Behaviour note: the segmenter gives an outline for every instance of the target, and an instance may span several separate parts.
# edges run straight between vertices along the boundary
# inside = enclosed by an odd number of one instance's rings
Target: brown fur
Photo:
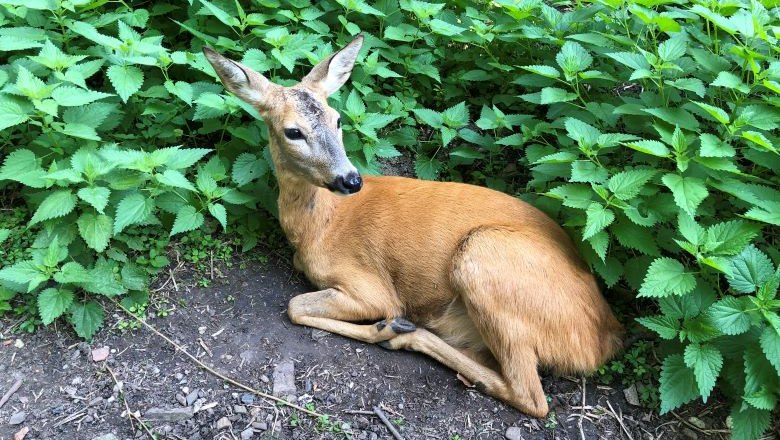
[[[602,296],[594,279],[563,230],[542,212],[516,198],[478,186],[417,180],[398,177],[366,177],[363,190],[349,197],[338,196],[321,187],[331,176],[326,165],[337,160],[313,146],[306,155],[284,138],[283,129],[293,123],[308,130],[319,122],[334,127],[337,114],[328,105],[323,90],[318,90],[317,81],[328,73],[320,64],[300,85],[293,87],[314,94],[326,110],[323,121],[313,122],[300,114],[291,90],[274,85],[267,86],[262,103],[255,103],[269,125],[270,145],[280,186],[279,205],[280,222],[295,251],[295,264],[321,290],[296,296],[290,302],[288,312],[292,321],[395,349],[419,350],[449,366],[481,389],[531,415],[541,418],[549,412],[537,370],[540,366],[562,373],[591,372],[619,350],[622,329]],[[349,321],[383,320],[389,324],[401,316],[409,319],[419,328],[407,333],[396,333],[391,325],[358,325]]]

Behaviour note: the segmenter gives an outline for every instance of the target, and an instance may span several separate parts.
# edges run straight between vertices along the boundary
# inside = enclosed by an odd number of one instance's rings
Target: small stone
[[[267,383],[269,382],[269,378],[265,375],[264,374],[260,376],[260,380],[265,383]]]
[[[255,401],[255,396],[249,393],[243,393],[240,398],[241,403],[245,405],[252,405]]]
[[[254,436],[254,432],[251,428],[247,428],[240,433],[240,436],[242,440],[246,440],[250,439]]]
[[[82,383],[83,379],[81,377],[77,376],[73,378],[71,382],[71,385],[76,386]]]
[[[175,398],[178,403],[179,403],[183,406],[188,406],[187,403],[186,399],[183,395],[179,394],[176,394]]]
[[[245,406],[241,405],[234,405],[233,410],[234,408],[234,413],[239,414],[246,414],[247,412],[247,410]]]
[[[506,439],[511,440],[523,440],[522,431],[520,428],[516,427],[510,427],[506,430],[505,437]]]
[[[22,340],[20,339],[16,339],[14,343],[14,345],[15,347],[20,349],[24,347],[24,344]]]
[[[268,424],[265,422],[253,422],[251,426],[252,426],[252,428],[259,430],[264,431],[268,429]]]
[[[103,347],[96,349],[92,350],[92,358],[94,362],[100,362],[106,360],[109,355],[110,351],[109,347],[107,346],[103,346]]]
[[[639,399],[637,391],[635,384],[632,385],[625,389],[623,391],[626,401],[631,405],[636,406],[641,406]]]
[[[84,423],[91,423],[94,421],[94,417],[90,415],[86,415],[81,421]]]
[[[175,374],[175,378],[177,381],[181,381],[183,379],[184,375],[181,373],[177,373]]]
[[[199,390],[196,389],[187,394],[186,399],[186,405],[190,406],[194,404],[194,403],[198,398],[199,394]]]
[[[118,440],[118,438],[112,433],[108,433],[110,434],[106,434],[96,437],[95,437],[91,440]]]
[[[19,402],[23,405],[27,405],[29,402],[29,397],[25,396],[19,396],[18,398]]]
[[[216,423],[216,429],[219,430],[227,429],[231,427],[232,425],[230,421],[227,417],[221,417]]]
[[[689,423],[698,428],[703,430],[706,429],[706,423],[702,420],[696,417],[689,417],[688,420]]]
[[[9,418],[8,424],[11,425],[18,425],[23,423],[26,419],[27,415],[24,411],[19,411],[15,413]]]
[[[78,391],[76,387],[70,386],[65,386],[62,390],[70,397],[72,397],[76,395]]]
[[[312,328],[311,334],[311,338],[316,341],[318,341],[327,336],[329,333],[320,329]]]
[[[685,427],[681,430],[685,437],[686,437],[692,440],[698,440],[698,434],[694,431],[686,427]]]
[[[192,417],[194,413],[191,407],[185,407],[183,408],[152,408],[146,411],[144,415],[146,419],[167,422],[174,422],[186,420]]]
[[[273,375],[273,395],[279,397],[284,396],[295,395],[297,391],[294,380],[294,365],[291,359],[286,359],[279,363],[274,370]]]

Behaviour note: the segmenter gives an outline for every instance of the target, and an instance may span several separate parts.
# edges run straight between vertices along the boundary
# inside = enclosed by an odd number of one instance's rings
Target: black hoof
[[[386,326],[386,321],[384,320],[379,322],[378,322],[375,324],[378,331],[382,331]]]
[[[392,346],[389,341],[381,341],[376,344],[383,348],[389,350],[393,350]]]
[[[391,328],[396,334],[400,334],[414,332],[416,329],[416,325],[409,321],[403,318],[398,317],[394,319],[391,323]]]

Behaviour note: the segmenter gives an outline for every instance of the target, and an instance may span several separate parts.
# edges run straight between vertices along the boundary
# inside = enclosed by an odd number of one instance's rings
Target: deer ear
[[[233,93],[241,99],[255,106],[262,107],[264,102],[264,96],[267,92],[271,82],[261,74],[242,64],[225,57],[208,47],[204,47],[203,52],[222,82],[226,89]]]
[[[327,95],[332,94],[342,86],[348,80],[363,42],[364,36],[360,33],[355,39],[339,51],[317,64],[301,82],[323,89]]]

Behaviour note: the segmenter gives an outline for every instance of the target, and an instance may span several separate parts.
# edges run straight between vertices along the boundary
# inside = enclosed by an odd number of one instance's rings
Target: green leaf
[[[686,39],[681,37],[674,37],[662,42],[658,47],[658,54],[661,59],[668,62],[676,60],[682,57],[685,53],[687,46]]]
[[[723,333],[727,335],[737,335],[745,332],[751,327],[751,320],[746,310],[749,306],[742,298],[733,297],[729,296],[713,304],[708,310],[708,314],[712,320],[713,324]]]
[[[62,217],[70,213],[75,208],[77,200],[76,196],[69,190],[60,190],[52,193],[44,199],[38,207],[29,224],[32,225],[50,219]]]
[[[706,103],[700,102],[693,102],[698,106],[705,111],[716,120],[721,123],[725,125],[729,123],[730,119],[728,113],[722,109],[718,107]]]
[[[0,170],[0,181],[5,179],[16,181],[33,188],[43,188],[46,184],[44,177],[47,173],[41,168],[34,153],[26,149],[19,149],[13,151],[6,157]]]
[[[554,87],[544,87],[540,92],[539,104],[551,104],[561,102],[566,102],[571,101],[577,99],[577,94],[568,92],[562,89]]]
[[[565,42],[560,51],[556,56],[556,61],[563,71],[567,79],[571,80],[576,73],[583,71],[589,67],[593,61],[592,56],[579,43],[572,41]]]
[[[731,414],[733,427],[732,428],[732,440],[753,440],[757,439],[769,428],[771,421],[771,411],[758,409],[750,407],[745,408],[740,410],[740,405],[735,405]]]
[[[4,130],[11,127],[24,123],[29,119],[29,115],[23,108],[14,102],[0,98],[0,130]]]
[[[666,84],[681,90],[687,90],[693,92],[700,97],[703,98],[706,92],[706,89],[704,84],[700,79],[696,78],[683,78],[672,81],[668,80],[664,81]]]
[[[90,272],[85,269],[81,264],[74,262],[66,262],[54,276],[55,281],[62,284],[73,283],[84,283],[90,281],[91,277]]]
[[[469,120],[469,113],[465,102],[461,102],[447,109],[442,112],[442,118],[445,125],[454,129],[460,128],[468,124]]]
[[[195,230],[196,229],[203,225],[205,219],[203,215],[190,205],[186,205],[180,208],[176,216],[170,235],[172,236],[179,233]]]
[[[753,131],[745,131],[740,134],[743,138],[748,140],[766,150],[772,152],[777,152],[771,141],[765,136],[761,133]]]
[[[579,182],[602,183],[607,179],[608,171],[604,168],[588,160],[578,160],[571,163],[571,175],[570,182]]]
[[[677,295],[683,295],[693,290],[696,286],[696,281],[692,273],[686,273],[684,265],[675,259],[663,257],[655,259],[650,266],[639,291],[639,297],[664,297],[672,294]]]
[[[713,390],[723,364],[723,357],[719,350],[712,345],[704,344],[690,344],[685,348],[684,360],[686,365],[693,369],[699,391],[705,403]]]
[[[635,319],[641,324],[649,329],[654,331],[659,334],[660,337],[667,340],[671,340],[676,338],[680,329],[680,324],[678,319],[663,315],[655,315],[657,316],[642,317]]]
[[[107,247],[112,234],[112,220],[109,216],[101,214],[97,215],[89,213],[84,213],[78,219],[77,224],[80,235],[84,239],[88,246],[98,252],[103,252]]]
[[[711,82],[711,86],[722,87],[731,89],[739,91],[743,93],[747,93],[750,91],[750,87],[746,84],[743,83],[741,79],[737,76],[730,72],[723,71],[719,73],[715,81]]]
[[[522,70],[523,69],[536,74],[550,78],[556,78],[560,77],[560,72],[552,66],[538,65],[529,65],[527,66],[522,66]]]
[[[74,299],[73,293],[67,290],[59,288],[49,288],[42,291],[38,296],[37,302],[40,316],[44,325],[49,325],[57,318],[67,311]]]
[[[613,212],[599,203],[593,202],[588,207],[586,211],[586,224],[583,233],[583,241],[593,236],[608,226],[614,221],[615,217]]]
[[[158,182],[164,185],[172,187],[185,189],[189,191],[196,191],[195,186],[180,172],[176,170],[172,169],[167,169],[161,174],[156,174],[155,176]]]
[[[433,110],[422,108],[412,110],[419,120],[423,123],[432,127],[437,128],[442,127],[443,123],[443,116],[439,113]]]
[[[189,168],[200,160],[212,151],[211,149],[199,148],[178,149],[178,147],[175,152],[165,160],[164,165],[171,169],[178,170]]]
[[[741,253],[732,259],[729,266],[729,271],[727,275],[727,279],[730,285],[735,291],[743,293],[752,293],[767,281],[774,273],[774,266],[771,260],[754,246],[750,245],[744,249]]]
[[[660,384],[661,414],[664,414],[685,404],[696,398],[699,394],[696,383],[696,378],[693,370],[686,365],[681,354],[667,356],[664,360],[660,376]]]
[[[113,95],[105,93],[95,91],[87,90],[72,86],[61,86],[53,91],[52,98],[61,106],[82,106]]]
[[[696,210],[700,203],[709,195],[703,180],[695,177],[684,177],[677,174],[668,173],[662,177],[662,182],[671,190],[674,197],[675,203],[692,217],[696,215]]]
[[[439,172],[443,164],[435,158],[427,158],[423,156],[417,156],[415,163],[415,171],[418,178],[426,180],[436,180]]]
[[[616,197],[622,200],[628,200],[637,196],[646,183],[650,181],[655,175],[657,171],[650,169],[635,169],[618,173],[611,177],[608,182],[608,188]]]
[[[3,242],[10,236],[11,230],[6,228],[0,228],[0,244]]]
[[[31,260],[24,260],[3,268],[0,272],[0,278],[21,285],[27,286],[28,292],[33,290],[42,283],[50,279],[49,275],[41,269]]]
[[[144,80],[144,75],[142,70],[135,66],[129,66],[113,65],[108,68],[106,73],[110,81],[120,98],[125,102],[142,87]]]
[[[771,326],[766,326],[760,337],[760,345],[764,354],[768,360],[775,369],[779,377],[780,375],[780,334],[777,329]]]
[[[736,153],[735,149],[733,147],[716,136],[708,133],[702,133],[700,136],[701,149],[700,147],[700,155],[706,157],[734,157]]]
[[[85,303],[77,302],[72,304],[70,308],[71,316],[71,322],[77,334],[84,339],[89,341],[103,324],[104,318],[104,313],[102,307],[94,301],[90,301]]]
[[[116,235],[129,225],[139,223],[145,220],[152,211],[154,207],[154,203],[153,199],[144,197],[141,193],[131,193],[121,200],[117,206],[114,222],[113,234]]]
[[[467,29],[446,22],[440,19],[434,18],[428,24],[430,27],[432,32],[438,34],[450,37],[455,35],[459,35]]]
[[[748,244],[760,231],[760,227],[754,224],[738,220],[734,220],[726,222],[718,223],[707,228],[706,239],[703,244],[706,251],[721,255],[734,255],[742,251]]]
[[[216,203],[208,203],[208,209],[210,213],[213,217],[217,219],[222,226],[224,231],[226,231],[227,225],[227,215],[225,207],[223,205]]]
[[[263,158],[259,158],[255,155],[250,153],[243,153],[237,157],[233,165],[232,174],[232,179],[236,184],[238,186],[242,186],[256,179],[261,177],[269,170],[266,162]]]
[[[100,213],[103,214],[106,206],[107,206],[110,195],[110,189],[103,187],[82,187],[77,193],[78,197],[92,206]]]
[[[669,151],[668,147],[664,144],[658,141],[652,140],[638,140],[640,141],[626,142],[625,145],[630,148],[641,152],[647,154],[660,157],[666,157],[669,155]]]
[[[594,127],[575,118],[566,118],[564,125],[567,131],[568,136],[572,139],[578,142],[579,146],[586,149],[591,147],[597,143],[601,134],[599,130]]]

